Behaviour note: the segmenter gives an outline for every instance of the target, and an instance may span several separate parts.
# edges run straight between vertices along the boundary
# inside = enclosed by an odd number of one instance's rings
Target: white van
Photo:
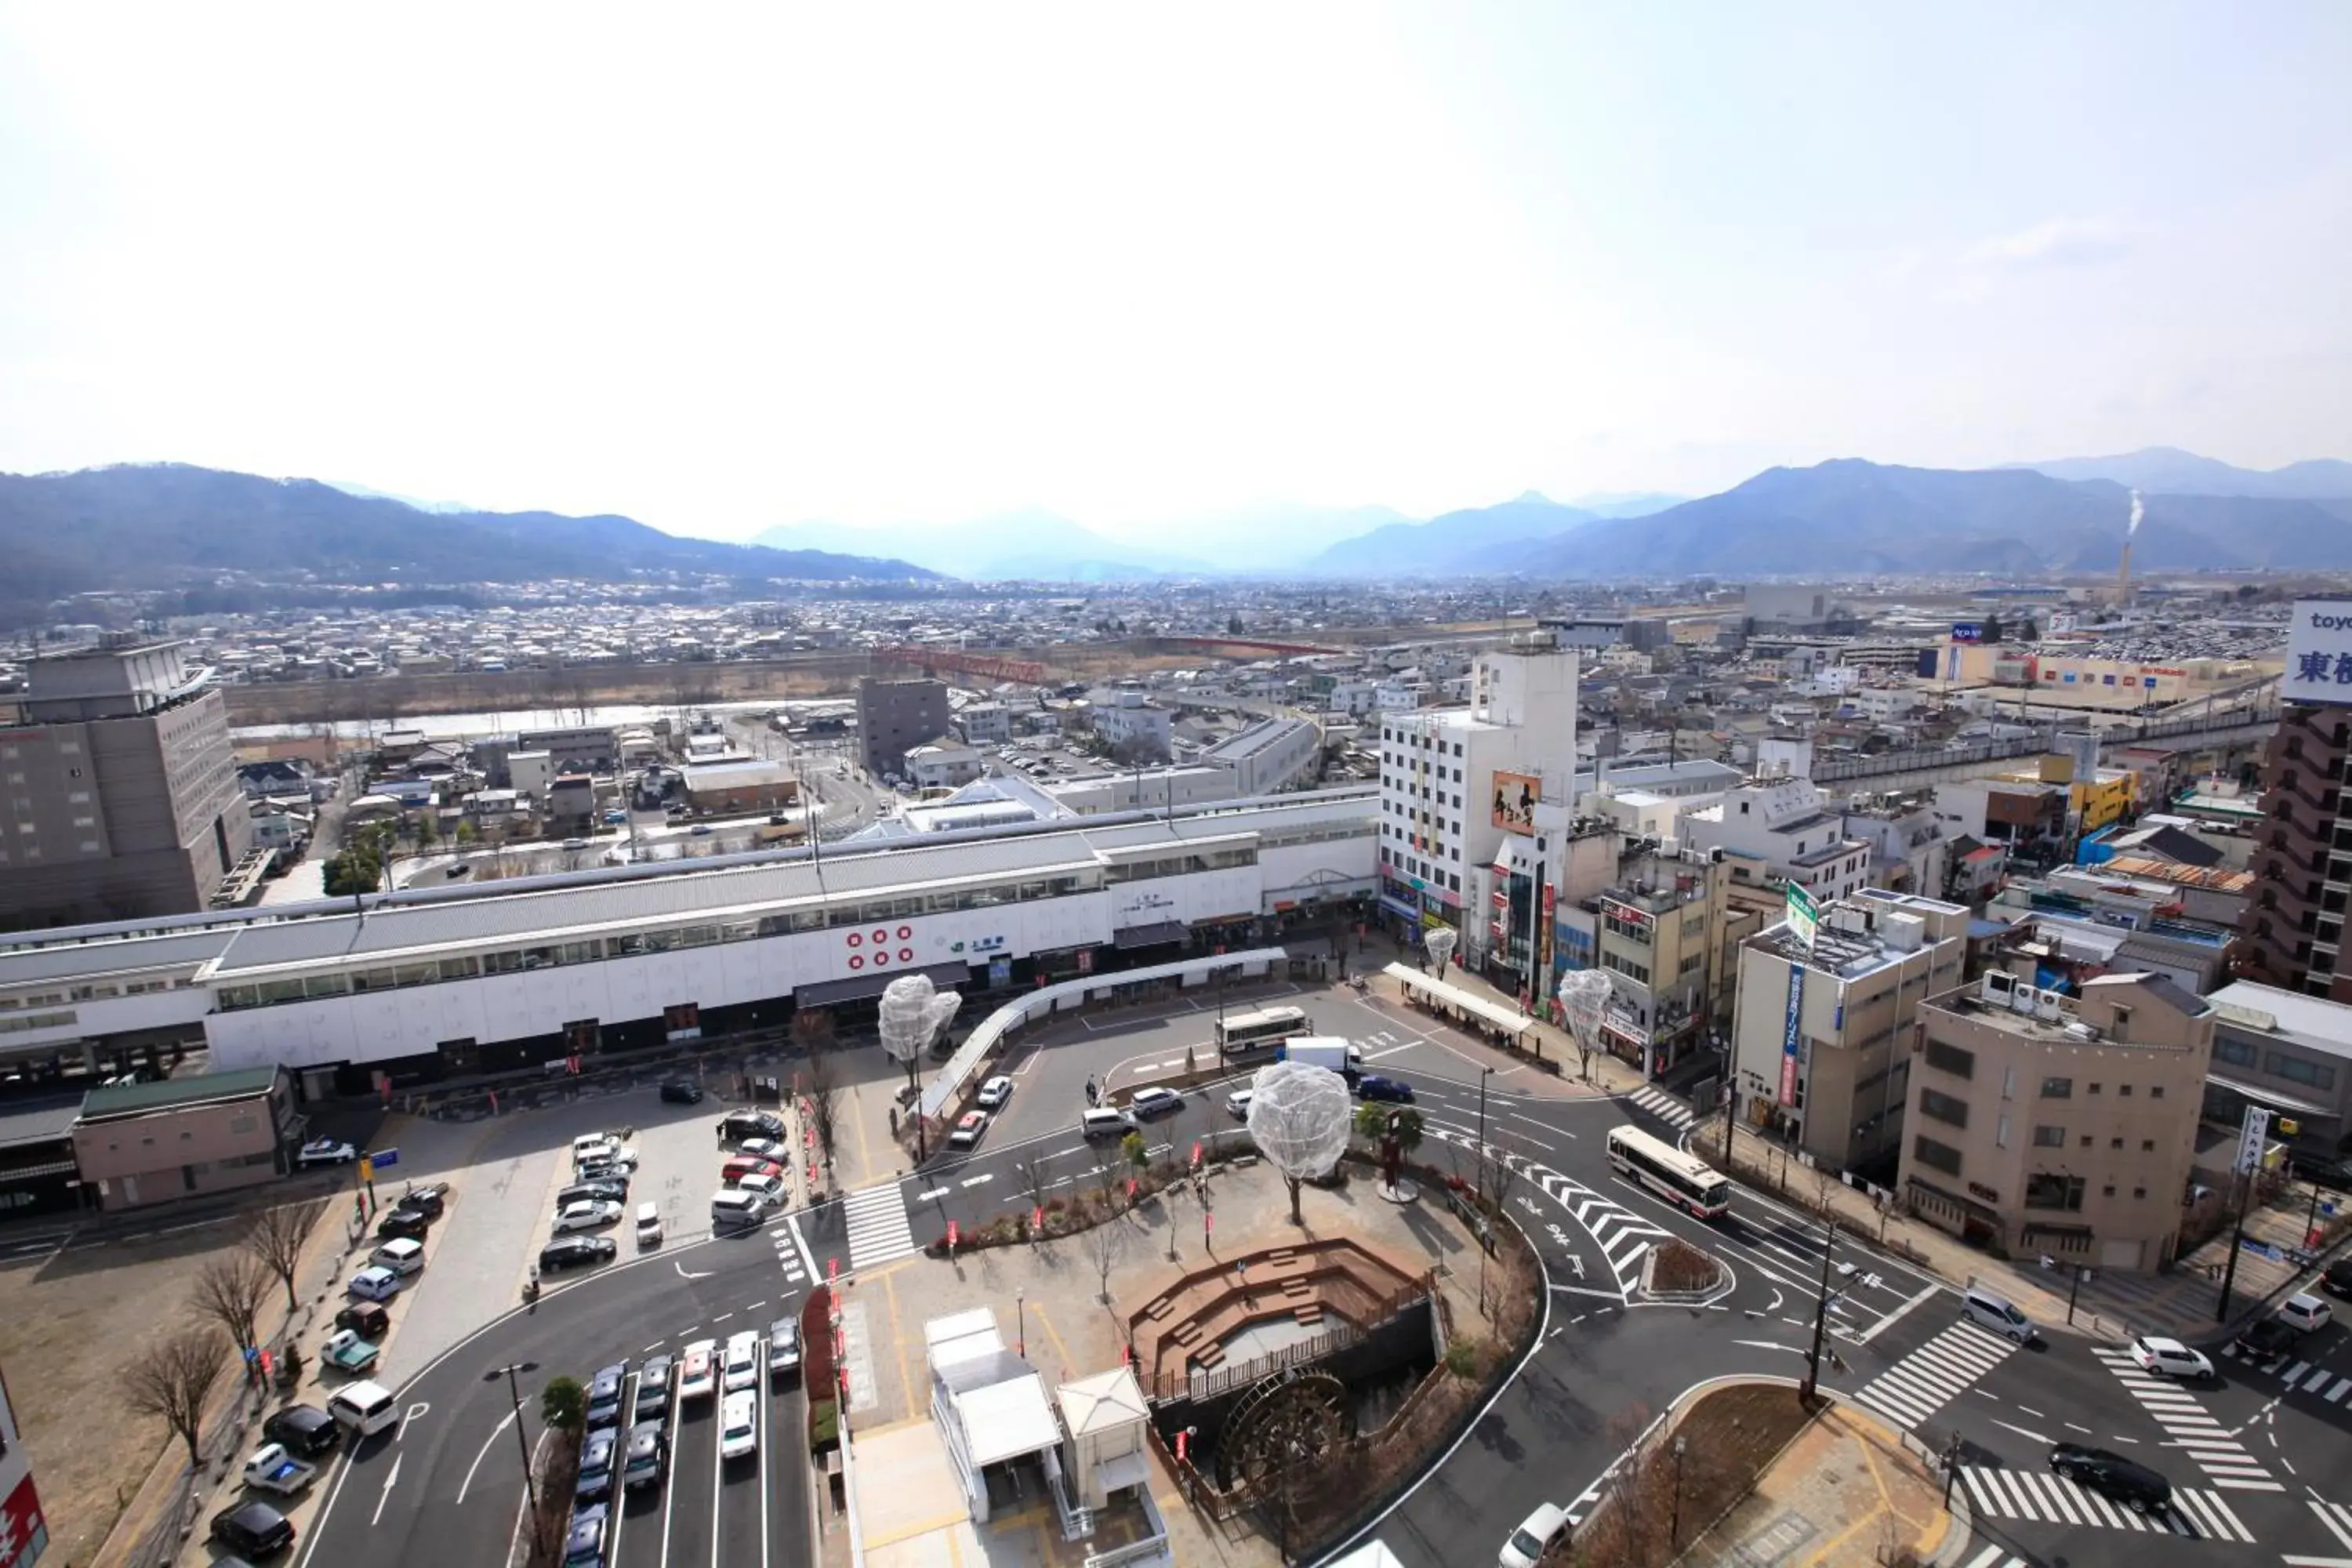
[[[721,1231],[758,1225],[766,1217],[770,1206],[765,1195],[734,1186],[720,1189],[714,1196],[710,1206],[714,1231]]]
[[[1971,1285],[1965,1290],[1963,1298],[1963,1319],[2021,1345],[2030,1344],[2039,1338],[2038,1331],[2028,1318],[2006,1300],[1980,1287]]]
[[[403,1237],[387,1242],[376,1248],[372,1257],[372,1262],[403,1277],[421,1271],[425,1262],[423,1244],[415,1239]]]
[[[361,1436],[374,1435],[397,1424],[401,1409],[391,1391],[373,1382],[362,1380],[342,1385],[328,1401],[328,1412],[339,1425]]]

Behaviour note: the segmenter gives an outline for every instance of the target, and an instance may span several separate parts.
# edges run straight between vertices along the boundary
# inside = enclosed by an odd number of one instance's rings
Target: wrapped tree
[[[1281,1173],[1289,1189],[1292,1222],[1301,1225],[1300,1194],[1302,1182],[1329,1174],[1347,1147],[1353,1122],[1353,1106],[1345,1080],[1336,1072],[1323,1067],[1286,1060],[1264,1066],[1255,1074],[1246,1128],[1262,1155]]]
[[[1569,972],[1562,978],[1557,990],[1569,1028],[1580,1052],[1580,1075],[1589,1079],[1591,1054],[1598,1045],[1601,1017],[1613,988],[1606,973],[1594,968]]]

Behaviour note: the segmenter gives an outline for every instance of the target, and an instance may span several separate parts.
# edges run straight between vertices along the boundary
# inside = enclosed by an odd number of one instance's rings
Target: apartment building
[[[1119,756],[1143,762],[1165,762],[1171,760],[1173,737],[1173,716],[1171,710],[1155,703],[1140,689],[1122,688],[1092,705],[1092,721],[1097,736]]]
[[[251,823],[229,739],[225,701],[205,670],[188,668],[179,642],[122,641],[30,661],[19,721],[0,731],[0,930],[199,912],[251,848]]]
[[[1666,1072],[1706,1044],[1715,1022],[1715,1001],[1722,981],[1722,929],[1727,915],[1726,867],[1703,854],[1643,849],[1621,860],[1617,880],[1590,901],[1595,920],[1595,966],[1610,975],[1613,994],[1601,1019],[1601,1035],[1610,1051],[1653,1078]]]
[[[1967,987],[1940,995],[1921,1007],[1899,1189],[1915,1215],[1973,1244],[2023,1257],[2045,1254],[2106,1270],[2153,1270],[2170,1261],[2176,1247],[2217,1020],[2213,1007],[2158,975],[2124,973],[2085,980],[2078,998],[2035,987],[2006,973],[1991,972]]]
[[[2287,702],[2263,753],[2263,821],[2255,830],[2254,888],[2241,926],[2248,961],[2246,976],[2261,984],[2352,1003],[2352,974],[2339,975],[2339,957],[2347,899],[2352,897],[2352,803],[2343,786],[2347,757],[2352,755],[2352,710],[2334,703]]]
[[[1926,998],[1958,986],[1963,977],[1969,913],[1964,907],[1913,895],[1864,888],[1822,911],[1811,945],[1785,921],[1739,943],[1731,1057],[1738,1095],[1750,1126],[1777,1131],[1832,1169],[1848,1170],[1892,1155],[1902,1136],[1910,1070],[1911,1030]]]
[[[929,678],[902,679],[866,677],[859,681],[856,701],[859,756],[866,772],[879,776],[903,773],[908,751],[948,731],[951,726],[947,684]]]
[[[1734,881],[1759,887],[1794,882],[1822,907],[1868,885],[1874,851],[1871,844],[1844,831],[1840,813],[1829,807],[1824,792],[1805,778],[1755,779],[1726,793],[1720,803],[1683,815],[1682,828],[1685,841],[1704,849],[1719,850]]]

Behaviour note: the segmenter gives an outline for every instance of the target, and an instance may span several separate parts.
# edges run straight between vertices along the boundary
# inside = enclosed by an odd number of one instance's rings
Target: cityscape
[[[0,1567],[997,1568],[2101,1568],[2127,1563],[2352,1564],[2352,455],[2342,11],[2282,3],[2240,16],[1659,16],[1591,8],[1114,16],[479,16],[462,53],[408,19],[0,18]]]

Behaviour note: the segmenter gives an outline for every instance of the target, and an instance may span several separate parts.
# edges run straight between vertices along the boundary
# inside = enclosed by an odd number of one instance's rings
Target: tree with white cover
[[[1337,1071],[1311,1064],[1285,1060],[1264,1066],[1254,1075],[1246,1126],[1256,1149],[1281,1173],[1289,1189],[1292,1223],[1302,1224],[1300,1196],[1302,1181],[1329,1174],[1347,1147],[1353,1122],[1353,1106],[1345,1080]]]
[[[1558,988],[1558,996],[1567,1018],[1570,1033],[1580,1051],[1580,1076],[1589,1079],[1591,1056],[1599,1038],[1600,1018],[1613,987],[1604,972],[1593,969],[1570,971],[1562,978]]]
[[[1445,967],[1457,944],[1458,933],[1451,927],[1439,926],[1429,929],[1423,939],[1424,951],[1432,965],[1434,977],[1443,980]]]
[[[910,1088],[916,1081],[917,1067],[922,1052],[961,1005],[959,992],[937,992],[928,975],[912,973],[891,981],[879,1003],[879,1034],[886,1054],[907,1068]]]

